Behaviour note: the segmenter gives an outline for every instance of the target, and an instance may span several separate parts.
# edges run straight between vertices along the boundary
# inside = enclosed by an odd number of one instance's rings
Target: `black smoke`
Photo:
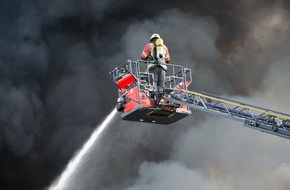
[[[0,5],[0,131],[0,149],[1,169],[0,173],[1,189],[40,189],[48,186],[59,175],[74,153],[85,142],[96,126],[109,112],[115,106],[116,89],[108,73],[113,68],[127,59],[138,59],[144,44],[148,41],[150,34],[154,32],[160,33],[169,48],[173,63],[184,65],[193,69],[193,82],[191,89],[238,97],[243,96],[250,96],[254,103],[268,104],[288,113],[287,96],[289,92],[289,84],[282,83],[288,80],[289,60],[289,5],[288,1],[247,1],[231,2],[223,0],[189,1],[162,0],[155,2],[122,0],[118,1],[68,0],[56,0],[45,2],[33,0],[28,2],[1,0]],[[88,160],[88,164],[94,166],[85,180],[87,189],[117,189],[121,187],[131,189],[138,188],[147,171],[152,172],[152,165],[143,162],[160,162],[171,159],[182,160],[188,168],[197,168],[188,161],[191,157],[182,152],[180,147],[188,145],[178,136],[195,124],[195,120],[202,121],[205,116],[195,114],[194,119],[188,119],[181,124],[184,126],[160,127],[134,126],[116,128],[117,123],[111,126],[102,141],[103,148]],[[201,148],[210,149],[210,145],[193,142],[198,150],[188,148],[184,149],[202,154]],[[169,162],[168,169],[184,171],[184,166]],[[227,172],[226,168],[232,166],[222,163],[219,171],[215,164],[214,171]],[[214,139],[224,135],[212,136],[205,125],[206,131],[193,131],[207,134]],[[199,163],[204,172],[209,168],[204,169],[202,159],[192,159]],[[140,179],[136,181],[135,177],[140,165]],[[200,179],[200,172],[188,173]],[[166,162],[159,166],[163,172]],[[279,161],[287,163],[282,155]],[[201,187],[207,180],[202,177]],[[259,173],[265,172],[258,165]],[[195,135],[183,137],[188,140]],[[221,155],[219,162],[226,160]],[[237,170],[247,164],[243,162]],[[121,126],[132,125],[122,122]],[[93,159],[98,156],[95,166]],[[280,81],[281,87],[274,81]],[[211,159],[206,163],[215,163]],[[266,99],[258,100],[263,95]],[[229,148],[224,153],[233,151]],[[254,136],[248,139],[253,142]],[[216,142],[221,145],[228,143]],[[212,151],[211,156],[218,152]],[[266,154],[267,149],[261,153]],[[237,187],[243,188],[243,184]]]

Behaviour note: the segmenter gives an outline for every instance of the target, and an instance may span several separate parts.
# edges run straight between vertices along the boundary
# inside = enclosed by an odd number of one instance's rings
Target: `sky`
[[[70,0],[54,0],[47,2],[33,0],[26,2],[2,0],[0,6],[0,155],[1,162],[0,181],[1,189],[43,189],[49,186],[62,172],[75,153],[79,150],[102,120],[108,115],[115,105],[117,97],[117,90],[109,74],[116,66],[129,59],[139,59],[144,46],[149,40],[152,33],[159,33],[169,49],[172,63],[192,68],[193,81],[189,89],[195,91],[204,91],[239,101],[283,112],[290,113],[290,90],[289,79],[290,44],[289,2],[285,0],[267,1],[258,1],[243,0],[232,2],[221,0],[190,1],[162,0],[153,2],[125,0],[116,1]],[[288,149],[290,141],[242,127],[242,124],[196,111],[191,116],[171,126],[151,125],[121,121],[117,115],[87,157],[69,184],[70,189],[138,190],[149,189],[233,189],[237,190],[252,189],[273,189],[284,190],[289,187],[290,165]]]

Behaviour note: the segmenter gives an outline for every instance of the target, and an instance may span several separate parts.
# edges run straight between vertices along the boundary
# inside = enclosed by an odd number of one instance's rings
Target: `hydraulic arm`
[[[227,118],[239,121],[244,123],[244,126],[259,130],[267,133],[290,139],[290,115],[285,114],[270,110],[250,105],[235,101],[230,100],[210,94],[194,92],[186,90],[173,90],[169,92],[168,101],[188,106],[190,108],[203,111],[221,116],[227,117]]]

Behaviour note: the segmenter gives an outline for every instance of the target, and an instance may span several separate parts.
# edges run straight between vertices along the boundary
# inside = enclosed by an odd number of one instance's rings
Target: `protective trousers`
[[[157,88],[158,87],[163,87],[164,89],[165,85],[166,71],[167,70],[165,70],[160,66],[156,66],[154,67],[149,69],[149,73],[152,73],[154,77],[153,85],[156,90]]]

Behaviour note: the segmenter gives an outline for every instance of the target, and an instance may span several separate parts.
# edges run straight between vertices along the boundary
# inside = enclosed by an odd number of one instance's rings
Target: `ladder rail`
[[[198,96],[206,98],[217,101],[222,101],[222,102],[230,105],[237,106],[249,109],[253,111],[259,112],[278,117],[281,119],[288,120],[290,120],[290,115],[281,113],[276,111],[271,110],[262,108],[256,106],[248,105],[250,104],[245,104],[240,102],[229,100],[225,98],[217,97],[219,96],[214,96],[207,94],[195,92],[187,90],[180,90],[183,92],[196,96]]]
[[[225,117],[234,120],[242,122],[244,126],[262,131],[267,133],[285,138],[290,139],[290,116],[287,114],[285,114],[271,110],[249,105],[243,103],[221,98],[212,95],[184,90],[171,90],[170,94],[167,100],[174,103],[184,105],[190,108],[213,114]]]

